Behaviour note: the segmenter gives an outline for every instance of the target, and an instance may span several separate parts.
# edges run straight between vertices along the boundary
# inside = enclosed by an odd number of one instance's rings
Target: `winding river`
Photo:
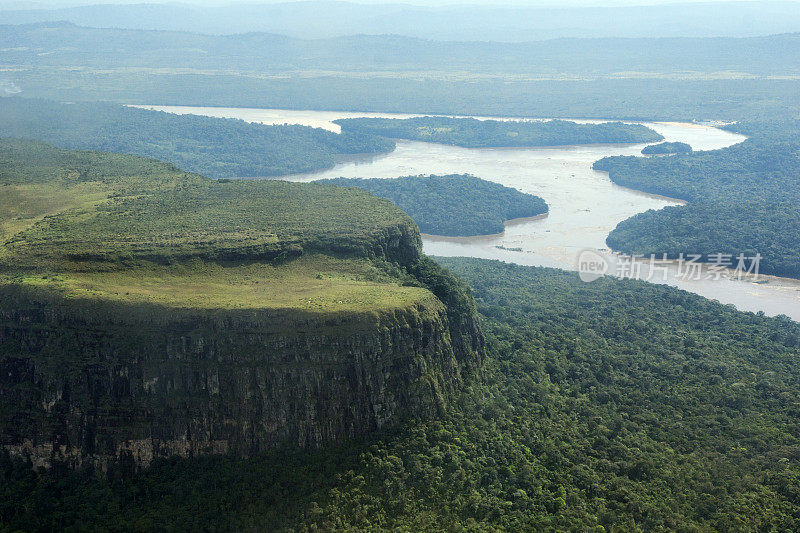
[[[283,177],[294,182],[334,177],[370,177],[393,178],[405,175],[467,173],[542,197],[551,209],[547,216],[508,222],[503,234],[470,238],[423,236],[424,251],[431,255],[475,257],[500,260],[526,265],[546,266],[575,270],[579,253],[588,249],[600,254],[612,265],[622,259],[606,249],[605,238],[618,223],[640,212],[682,203],[676,200],[643,193],[613,184],[605,173],[592,170],[592,162],[609,155],[639,155],[643,145],[593,145],[528,148],[472,149],[422,142],[398,141],[396,150],[388,154],[352,157],[327,170]],[[762,311],[768,315],[784,314],[800,322],[800,280],[763,276],[738,279],[705,279],[714,275],[701,275],[699,279],[684,279],[679,274],[680,264],[672,261],[651,278],[652,282],[669,284],[747,311]],[[140,106],[174,113],[236,118],[268,124],[299,124],[340,131],[331,121],[340,118],[372,116],[403,118],[416,115],[263,109],[162,106]],[[714,150],[741,142],[746,137],[709,126],[684,123],[642,123],[663,134],[667,141],[680,141],[690,144],[694,150]],[[640,261],[643,277],[647,277],[647,261]]]

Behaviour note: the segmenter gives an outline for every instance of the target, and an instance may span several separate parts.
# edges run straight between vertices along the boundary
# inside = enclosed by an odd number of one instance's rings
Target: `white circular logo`
[[[588,283],[596,280],[608,273],[609,269],[609,263],[607,258],[595,250],[586,249],[580,252],[577,261],[577,270],[581,280]]]

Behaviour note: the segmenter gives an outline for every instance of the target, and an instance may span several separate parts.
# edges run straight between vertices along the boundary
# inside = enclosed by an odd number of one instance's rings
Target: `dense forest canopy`
[[[423,233],[438,235],[461,236],[486,235],[500,233],[504,230],[504,222],[515,218],[532,217],[547,213],[547,204],[539,197],[469,175],[449,175],[441,176],[431,175],[427,176],[407,176],[394,179],[353,179],[343,178],[320,180],[320,182],[348,187],[358,187],[381,197],[389,199],[411,216]]]
[[[651,129],[639,124],[628,124],[617,122],[580,124],[575,122],[562,120],[528,121],[505,121],[447,117],[426,116],[404,119],[376,118],[361,118],[339,119],[334,122],[340,125],[343,132],[403,139],[450,144],[471,148],[488,147],[528,147],[570,145],[600,143],[644,143],[662,140],[662,136]]]
[[[0,456],[0,520],[12,529],[32,524],[44,529],[79,524],[83,527],[152,529],[169,528],[278,529],[539,530],[543,529],[612,530],[727,530],[745,528],[795,530],[800,524],[797,502],[800,485],[800,443],[798,439],[800,326],[784,318],[771,318],[745,313],[669,287],[607,278],[586,285],[574,273],[453,257],[439,260],[472,285],[491,347],[483,378],[467,387],[456,407],[434,422],[408,421],[402,428],[320,450],[282,450],[247,460],[223,457],[163,461],[145,472],[124,477],[117,471],[110,482],[64,471],[37,474]]]
[[[387,140],[356,134],[339,135],[326,130],[294,125],[270,125],[252,124],[239,120],[174,114],[102,103],[63,103],[14,97],[0,99],[0,137],[15,137],[41,140],[66,148],[99,150],[151,157],[170,162],[188,171],[199,172],[210,177],[251,177],[272,176],[318,170],[333,166],[336,158],[345,154],[386,152],[394,149],[394,143]]]
[[[688,153],[693,150],[689,144],[681,142],[664,142],[647,146],[640,152],[645,155],[662,155],[669,154]]]
[[[800,147],[800,121],[778,122],[745,122],[731,127],[752,137],[744,142],[724,149],[656,158],[622,157],[605,158],[595,163],[594,168],[609,172],[611,180],[618,184],[652,193],[688,200],[688,205],[641,213],[621,223],[608,237],[608,245],[622,252],[648,255],[666,253],[673,258],[681,254],[702,254],[707,260],[709,254],[762,254],[761,273],[793,277],[800,277]]]

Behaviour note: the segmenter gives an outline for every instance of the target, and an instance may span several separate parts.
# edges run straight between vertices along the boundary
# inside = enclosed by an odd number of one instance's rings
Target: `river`
[[[681,203],[675,200],[648,194],[614,185],[605,173],[592,170],[593,162],[607,155],[639,155],[643,145],[591,145],[538,148],[467,148],[411,141],[398,141],[396,150],[388,154],[350,157],[329,170],[283,177],[294,182],[334,177],[394,178],[405,175],[467,173],[542,197],[550,207],[548,216],[508,222],[503,234],[470,238],[423,236],[424,251],[430,255],[475,257],[500,260],[526,265],[545,266],[575,270],[578,256],[585,249],[596,251],[611,265],[611,273],[615,273],[614,264],[627,261],[606,250],[605,238],[618,223],[638,213]],[[770,316],[785,314],[800,322],[800,280],[767,276],[720,279],[704,270],[698,279],[685,279],[679,275],[680,263],[670,262],[649,281],[672,285],[747,311],[761,311]],[[235,118],[268,124],[299,124],[340,131],[331,121],[340,118],[369,116],[403,118],[416,115],[322,111],[164,106],[140,106],[176,113]],[[666,140],[686,142],[695,150],[714,150],[742,142],[744,136],[709,126],[684,123],[642,123],[662,134]],[[648,263],[641,259],[642,277],[647,277]]]

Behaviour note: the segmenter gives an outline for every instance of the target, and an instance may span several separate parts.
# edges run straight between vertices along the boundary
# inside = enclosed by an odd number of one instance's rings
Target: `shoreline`
[[[618,184],[611,180],[607,172],[590,168],[603,154],[593,158],[580,156],[585,150],[595,156],[595,148],[602,146],[645,146],[650,143],[639,144],[631,143],[617,144],[597,143],[586,145],[535,147],[492,147],[470,148],[416,140],[400,140],[397,144],[398,150],[404,145],[403,156],[391,164],[379,163],[384,157],[391,158],[394,152],[369,154],[351,154],[340,159],[326,170],[287,175],[263,177],[251,176],[250,179],[272,179],[292,181],[310,181],[326,177],[336,177],[344,173],[353,173],[355,177],[372,177],[395,178],[406,175],[435,174],[440,166],[454,165],[461,172],[470,172],[458,158],[462,156],[464,162],[473,161],[466,154],[472,151],[490,153],[483,159],[496,159],[506,164],[504,152],[526,152],[540,155],[520,156],[531,161],[550,159],[550,152],[569,151],[577,155],[567,154],[571,161],[586,160],[587,171],[594,174],[594,180],[603,181],[603,188],[612,188],[618,192],[613,197],[625,196],[635,205],[642,204],[643,208],[635,213],[628,209],[611,209],[610,212],[625,211],[617,223],[646,210],[648,204],[660,209],[669,205],[688,205],[688,201]],[[743,310],[763,310],[769,314],[789,314],[797,321],[796,309],[800,301],[798,286],[796,278],[761,275],[759,283],[731,284],[714,287],[700,284],[693,288],[691,283],[685,289],[708,298],[732,304]],[[561,228],[560,210],[571,205],[569,199],[560,198],[561,203],[554,207],[550,205],[550,212],[536,217],[508,220],[503,223],[503,231],[495,234],[468,236],[454,236],[427,234],[421,234],[423,242],[436,249],[446,249],[452,244],[454,254],[478,257],[487,256],[527,265],[533,258],[528,255],[502,249],[494,250],[494,246],[513,234],[523,240],[532,239],[535,235],[515,235],[526,230],[512,229],[515,225],[533,222],[530,228],[550,229],[551,224],[562,233],[570,228]],[[299,110],[268,108],[221,108],[198,106],[182,106],[175,111],[184,113],[209,114],[232,109],[238,110],[235,115],[254,123],[299,123],[324,128],[329,127],[329,121],[350,116],[420,116],[420,114],[393,114],[370,112],[350,112]],[[644,124],[671,140],[684,140],[680,132],[687,132],[684,139],[697,139],[699,145],[695,147],[691,140],[685,140],[698,150],[712,150],[740,142],[747,137],[737,133],[730,141],[713,132],[720,130],[728,134],[732,133],[711,125],[688,121],[632,119],[586,119],[571,119],[577,122],[628,122]],[[602,232],[596,231],[597,225],[587,218],[589,236],[565,233],[565,242],[555,242],[554,237],[542,234],[538,244],[531,243],[533,249],[543,248],[542,258],[554,258],[553,254],[564,248],[554,261],[562,264],[552,267],[570,270],[572,251],[584,248],[590,243],[590,248],[611,253],[604,241],[616,225],[612,224]],[[409,157],[418,150],[426,150],[426,146],[432,148],[434,153],[456,154],[438,167],[437,160],[431,160],[430,165],[419,165],[419,161]],[[339,164],[348,160],[379,161],[374,168],[378,174],[373,174],[369,163],[362,169],[351,169],[352,163]],[[547,199],[545,191],[531,192]],[[613,152],[607,156],[622,150],[601,150],[596,152]],[[467,251],[471,243],[475,245],[474,253]],[[525,117],[492,117],[499,118],[534,119]],[[632,148],[626,148],[625,152],[635,156]],[[550,215],[550,221],[535,222]],[[551,170],[557,175],[560,171],[554,166]],[[475,157],[476,164],[482,164],[482,159]],[[501,167],[500,172],[509,172],[509,168]],[[250,109],[255,115],[246,116]],[[489,175],[485,164],[483,173]],[[712,142],[704,141],[709,135]],[[555,187],[556,194],[562,188]],[[776,290],[766,290],[771,286]],[[395,167],[402,171],[394,172]],[[530,232],[538,234],[538,230]]]
[[[623,189],[635,194],[655,199],[657,199],[683,206],[688,205],[690,202],[686,200],[648,192],[643,190],[633,188],[618,184],[609,178],[609,180],[613,186]],[[602,172],[608,176],[608,172],[602,171],[596,171],[598,172]]]
[[[454,236],[420,233],[421,237],[425,238],[432,241],[454,241],[458,242],[463,241],[481,239],[489,240],[503,237],[505,234],[505,229],[509,226],[517,225],[538,220],[542,220],[548,217],[550,211],[530,217],[521,217],[504,221],[504,231],[498,233],[467,236]]]
[[[280,111],[326,113],[337,113],[375,115],[389,115],[410,118],[428,116],[458,118],[473,118],[479,120],[501,120],[536,121],[559,120],[602,123],[607,122],[643,123],[664,124],[676,124],[696,126],[701,128],[708,127],[715,127],[693,122],[688,118],[684,121],[672,121],[650,117],[624,118],[592,117],[545,117],[514,115],[478,115],[456,114],[429,112],[379,111],[344,109],[313,109],[297,107],[280,108],[276,107],[258,107],[244,106],[157,104],[123,103],[123,106],[143,109],[170,108],[220,109],[264,111]]]

